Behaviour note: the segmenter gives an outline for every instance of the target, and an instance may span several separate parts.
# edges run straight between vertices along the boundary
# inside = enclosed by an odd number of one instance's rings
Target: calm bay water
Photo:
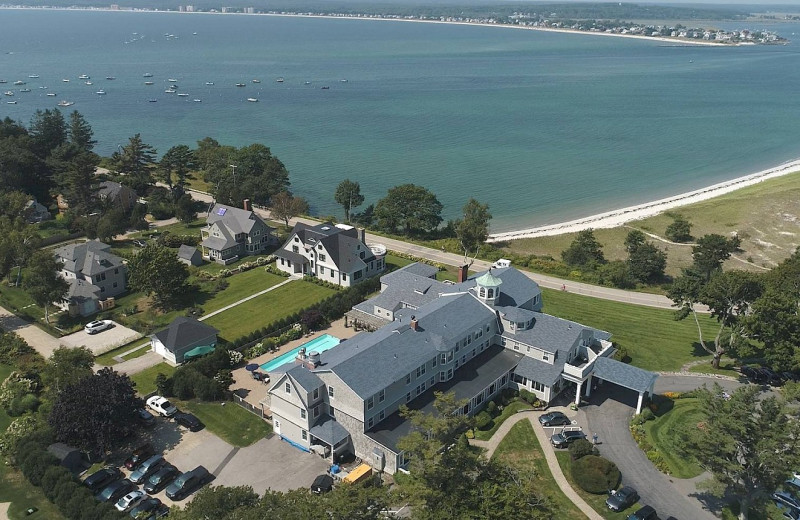
[[[393,185],[412,181],[433,190],[445,206],[446,217],[456,217],[469,196],[491,204],[494,231],[500,231],[553,223],[684,192],[800,157],[800,121],[795,87],[800,79],[800,44],[730,48],[676,46],[657,42],[484,27],[373,21],[152,13],[1,10],[0,19],[0,78],[9,81],[0,90],[17,90],[12,81],[23,80],[32,91],[1,99],[0,114],[28,123],[36,109],[53,107],[61,99],[71,100],[94,127],[100,153],[109,154],[136,132],[161,152],[176,144],[192,145],[206,135],[236,147],[258,141],[267,145],[289,168],[294,192],[307,197],[318,214],[341,213],[332,198],[335,185],[345,177],[360,181],[368,203],[376,201]],[[163,93],[171,77],[188,97]],[[800,24],[776,26],[782,35],[800,34]],[[144,86],[144,73],[152,73],[153,86]],[[77,78],[81,74],[91,75],[91,87]]]

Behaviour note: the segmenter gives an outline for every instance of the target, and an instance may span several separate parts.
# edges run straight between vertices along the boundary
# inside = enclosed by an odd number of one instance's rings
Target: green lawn
[[[513,402],[506,406],[498,417],[494,418],[492,428],[488,430],[474,430],[475,438],[479,440],[489,440],[506,420],[521,410],[530,409],[530,405],[523,401],[519,400]]]
[[[35,322],[44,318],[44,310],[34,303],[33,299],[20,287],[15,287],[7,283],[7,279],[0,281],[0,305],[13,312],[20,317],[29,321]],[[12,282],[16,280],[16,270],[13,271]],[[51,307],[50,312],[52,313],[58,309]],[[23,270],[22,274],[24,279],[26,270]]]
[[[703,373],[716,374],[739,378],[740,374],[736,370],[737,364],[733,359],[723,357],[720,361],[720,365],[718,369],[713,368],[709,362],[690,367],[689,371],[695,373]]]
[[[493,457],[514,467],[531,470],[536,474],[536,489],[544,496],[548,498],[552,509],[552,518],[585,519],[586,517],[563,493],[553,479],[540,445],[529,420],[523,420],[514,425],[495,450]]]
[[[102,366],[111,366],[117,363],[113,358],[141,345],[146,345],[150,343],[149,339],[139,339],[132,342],[109,351],[95,357],[95,362]],[[147,348],[142,348],[124,358],[126,359],[131,359],[143,355],[147,352]]]
[[[175,367],[172,366],[164,362],[155,365],[129,377],[134,381],[137,390],[141,395],[145,395],[156,390],[155,379],[158,374],[162,373],[169,377],[175,372]]]
[[[712,357],[699,345],[696,325],[691,317],[681,321],[674,321],[674,311],[634,305],[589,297],[556,290],[543,289],[544,312],[610,332],[617,347],[626,349],[633,365],[650,370],[668,371],[677,370],[686,362]],[[717,327],[716,321],[707,316],[700,316],[700,322],[703,327],[705,339],[712,339]]]
[[[624,520],[627,516],[638,509],[639,505],[635,505],[622,512],[612,512],[606,507],[605,502],[608,497],[606,494],[598,495],[586,492],[577,485],[572,477],[570,466],[571,462],[569,452],[565,450],[561,451],[555,453],[560,466],[568,482],[578,495],[586,501],[599,515],[608,520]]]
[[[55,506],[47,500],[40,489],[30,484],[19,471],[10,466],[7,466],[5,460],[0,455],[0,503],[10,502],[9,517],[13,520],[20,520],[26,517],[25,510],[31,507],[37,508],[39,511],[31,518],[62,519],[63,517]],[[4,409],[0,407],[0,433],[5,432],[12,420],[6,413]],[[0,364],[0,382],[6,379],[13,369],[10,365]]]
[[[244,335],[259,329],[281,318],[288,316],[301,309],[309,306],[335,293],[335,290],[324,287],[305,281],[297,280],[246,302],[210,318],[204,322],[220,330],[219,337],[232,341]]]
[[[202,305],[203,309],[208,313],[215,311],[262,290],[266,289],[286,280],[286,278],[265,271],[263,267],[257,267],[247,271],[223,279],[230,284],[227,288],[217,293],[207,302]]]
[[[209,430],[233,446],[243,447],[248,446],[269,435],[272,431],[271,426],[262,419],[233,402],[227,402],[223,405],[218,402],[208,402],[191,401],[185,402],[185,406],[204,423]]]
[[[678,478],[692,478],[702,473],[703,469],[691,460],[685,457],[677,441],[682,429],[696,425],[704,416],[697,399],[691,398],[679,399],[673,402],[665,399],[660,399],[661,403],[656,419],[645,423],[645,429],[648,440],[659,452],[669,467],[672,475]]]

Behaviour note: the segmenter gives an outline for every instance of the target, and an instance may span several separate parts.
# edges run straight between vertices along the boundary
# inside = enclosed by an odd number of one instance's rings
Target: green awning
[[[214,351],[216,347],[209,345],[202,345],[204,346],[199,346],[192,349],[188,351],[184,354],[184,359],[186,360],[197,357],[201,357]]]

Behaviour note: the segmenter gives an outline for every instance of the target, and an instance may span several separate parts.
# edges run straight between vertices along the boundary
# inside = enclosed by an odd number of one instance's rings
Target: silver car
[[[164,465],[166,461],[162,454],[157,454],[144,461],[134,472],[132,472],[129,478],[132,482],[138,484],[145,481],[154,473]]]

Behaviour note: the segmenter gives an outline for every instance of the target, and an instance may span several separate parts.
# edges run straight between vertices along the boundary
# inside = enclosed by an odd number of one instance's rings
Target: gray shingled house
[[[138,197],[135,191],[127,186],[113,181],[104,181],[99,184],[98,195],[99,199],[104,202],[120,206],[127,211],[137,202]]]
[[[64,263],[60,274],[69,284],[68,294],[59,306],[73,315],[88,316],[99,311],[103,301],[126,292],[127,268],[123,259],[111,253],[109,245],[96,240],[91,240],[84,243],[71,244],[57,248],[54,253],[58,261]]]
[[[296,224],[289,238],[275,253],[277,257],[276,266],[281,270],[290,274],[315,276],[322,280],[346,287],[354,285],[368,278],[382,273],[385,269],[385,249],[375,252],[366,244],[363,232],[359,234],[358,230],[351,226],[327,222],[313,226],[302,223]]]
[[[216,346],[218,330],[191,317],[177,317],[164,329],[150,336],[152,350],[163,357],[173,365],[178,365],[194,357],[198,357],[213,352]]]
[[[433,411],[434,391],[451,392],[467,402],[462,413],[476,413],[505,388],[527,389],[548,403],[565,387],[575,386],[578,400],[584,388],[588,396],[594,376],[639,392],[640,398],[651,392],[657,375],[610,359],[614,351],[609,333],[542,313],[541,291],[536,283],[513,267],[494,269],[468,277],[465,269],[461,270],[458,283],[437,282],[433,268],[413,264],[382,277],[382,293],[354,308],[349,317],[354,321],[369,321],[377,330],[361,333],[322,353],[303,352],[295,359],[269,372],[272,383],[262,404],[271,408],[275,433],[301,449],[338,455],[347,450],[372,463],[378,469],[393,473],[408,462],[396,443],[410,431],[410,425],[397,413],[401,404],[424,411]]]
[[[203,257],[216,262],[226,264],[236,261],[242,256],[262,254],[270,245],[275,244],[276,240],[272,233],[273,229],[269,226],[257,215],[250,209],[249,201],[245,200],[245,210],[221,204],[215,204],[207,216],[207,226],[201,230],[201,248]]]

